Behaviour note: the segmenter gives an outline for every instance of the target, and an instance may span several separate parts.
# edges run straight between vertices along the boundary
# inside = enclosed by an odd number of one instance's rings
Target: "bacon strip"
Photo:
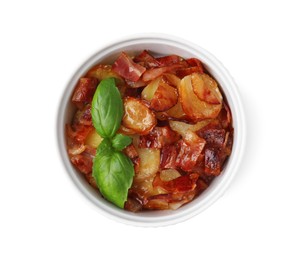
[[[134,62],[133,61],[126,53],[122,52],[118,59],[115,62],[112,67],[112,70],[127,80],[135,82],[139,80],[140,76],[145,72],[146,68]]]
[[[178,144],[180,148],[180,150],[176,160],[176,165],[186,172],[190,172],[193,170],[197,163],[201,155],[203,150],[206,143],[206,141],[202,138],[198,137],[197,135],[193,133],[188,131],[187,137],[184,137],[186,138],[180,140]]]
[[[140,136],[139,143],[139,148],[161,148],[166,145],[174,143],[180,139],[180,138],[179,134],[178,134],[172,130],[171,130],[169,126],[164,126],[166,127],[156,127],[150,132],[146,135]]]
[[[178,153],[177,149],[175,145],[167,145],[163,147],[161,151],[161,161],[160,165],[161,169],[165,169],[176,168],[176,161],[178,154]]]
[[[84,105],[90,102],[91,102],[97,86],[98,84],[98,80],[95,78],[80,78],[75,89],[74,93],[72,97],[72,102],[78,107],[76,108],[82,109]]]
[[[147,50],[142,51],[139,55],[134,58],[134,61],[147,68],[158,67],[160,66],[160,62],[153,57]]]
[[[200,67],[198,68],[202,71],[199,73],[203,73],[203,69],[204,71],[202,63],[199,59],[195,58],[189,58],[191,59],[187,59],[186,61],[189,65],[191,67]]]
[[[177,55],[168,55],[170,56],[165,56],[157,58],[156,60],[159,62],[160,66],[160,67],[173,65],[174,64],[179,63],[184,60],[183,58]]]
[[[175,193],[186,192],[193,190],[196,186],[196,182],[199,176],[198,174],[191,173],[189,174],[183,175],[175,179],[166,182],[161,180],[161,179],[158,173],[153,182],[153,186],[155,187],[159,186],[166,190],[166,191]]]
[[[165,73],[175,72],[177,69],[182,68],[183,68],[183,65],[181,64],[171,64],[173,65],[161,67],[148,69],[143,75],[142,77],[143,81],[150,81],[160,76]]]

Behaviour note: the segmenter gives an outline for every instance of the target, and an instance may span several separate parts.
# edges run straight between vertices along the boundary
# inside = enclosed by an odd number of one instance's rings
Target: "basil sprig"
[[[120,134],[116,134],[112,140],[112,145],[116,150],[120,151],[122,150],[130,144],[131,144],[132,140],[130,137]]]
[[[123,114],[123,105],[120,93],[115,84],[114,78],[109,78],[101,81],[97,88],[93,98],[91,111],[93,124],[97,132],[103,139],[97,149],[97,152],[93,162],[93,169],[92,174],[95,179],[99,189],[103,196],[117,206],[123,208],[124,204],[127,199],[128,191],[132,184],[134,173],[134,168],[130,159],[124,154],[121,151],[133,141],[130,137],[119,134],[116,133],[120,126]]]
[[[115,84],[114,78],[108,78],[101,81],[97,88],[92,101],[92,111],[91,109],[92,117],[92,121],[95,128],[97,132],[101,137],[106,138],[110,138],[114,137],[118,129],[119,129],[123,114],[123,105],[120,93]]]

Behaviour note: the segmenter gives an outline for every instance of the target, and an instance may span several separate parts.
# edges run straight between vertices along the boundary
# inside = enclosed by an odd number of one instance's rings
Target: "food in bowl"
[[[66,126],[68,154],[72,163],[85,177],[92,186],[99,190],[104,197],[119,207],[131,211],[176,209],[189,202],[202,193],[222,171],[225,163],[231,153],[233,140],[233,131],[231,111],[216,80],[204,68],[201,61],[195,58],[185,59],[177,55],[158,57],[145,50],[132,57],[123,51],[113,64],[99,64],[91,68],[76,84],[71,102],[77,107],[71,123]]]

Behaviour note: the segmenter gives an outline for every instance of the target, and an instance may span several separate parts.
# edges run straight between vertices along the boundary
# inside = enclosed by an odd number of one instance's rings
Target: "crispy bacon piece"
[[[94,151],[92,155],[90,150],[85,150],[83,153],[73,156],[70,157],[72,163],[77,167],[79,171],[85,174],[88,174],[92,172],[93,160],[95,154]],[[95,151],[96,153],[96,150]]]
[[[151,130],[147,135],[140,136],[139,143],[139,148],[161,148],[165,146],[166,145],[174,143],[180,139],[180,135],[175,132],[171,130],[169,126],[166,126],[162,127],[156,127]]]
[[[180,148],[180,150],[176,160],[176,165],[186,172],[188,172],[192,171],[200,157],[205,145],[206,141],[202,138],[199,137],[194,133],[190,131],[187,131],[187,134],[180,140],[178,144]]]
[[[222,165],[222,160],[220,152],[220,149],[211,147],[205,149],[205,173],[217,176],[218,175],[220,174]]]
[[[199,73],[203,73],[203,71],[201,67],[193,66],[195,67],[181,68],[176,71],[176,75],[180,78],[182,79],[184,77],[191,74],[196,72]]]
[[[162,181],[159,174],[157,174],[153,182],[153,186],[155,187],[159,186],[161,187],[168,192],[176,193],[187,192],[192,190],[195,189],[196,185],[196,181],[198,180],[199,175],[194,173],[188,173],[190,174],[183,175],[175,179],[168,181]]]
[[[153,68],[149,69],[143,74],[142,79],[142,80],[146,82],[146,81],[150,81],[153,80],[169,70],[171,69],[168,67],[161,67],[159,68]]]
[[[219,120],[215,120],[211,122],[211,123],[197,131],[198,136],[203,137],[206,141],[204,156],[204,171],[207,175],[211,175],[216,176],[220,174],[222,170],[223,165],[226,159],[230,154],[232,149],[233,137],[233,132],[232,128],[228,128],[228,125],[223,123],[223,121]],[[225,130],[223,126],[227,126]]]
[[[160,188],[166,191],[168,193],[162,193],[154,195],[148,197],[143,206],[143,208],[148,209],[155,209],[159,210],[168,209],[176,209],[192,200],[195,196],[197,192],[197,186],[198,174],[193,173],[187,174],[179,177],[175,179],[168,181],[162,181],[158,173],[153,182],[153,186],[156,188]]]
[[[169,66],[174,64],[179,63],[184,60],[183,58],[177,55],[168,55],[170,56],[165,56],[157,58],[156,60],[159,62],[160,66],[160,67]]]
[[[197,181],[197,185],[196,189],[198,193],[200,193],[207,189],[209,185],[203,180],[199,178]]]
[[[174,145],[164,145],[161,151],[161,159],[160,168],[163,169],[176,168],[176,161],[178,154],[177,147]]]
[[[200,73],[203,73],[204,71],[202,63],[199,59],[195,58],[189,58],[191,59],[186,59],[186,61],[189,65],[191,67],[199,67],[200,71]]]
[[[218,119],[221,124],[221,126],[225,129],[230,127],[231,126],[232,118],[230,109],[228,105],[224,102],[223,101],[223,106],[218,116]]]
[[[71,157],[71,162],[76,166],[79,171],[85,174],[91,173],[92,172],[93,160],[89,157],[82,154],[79,154]]]
[[[87,104],[82,110],[78,110],[75,115],[73,121],[72,125],[66,125],[66,130],[68,151],[70,158],[71,162],[76,166],[79,171],[85,174],[88,174],[92,172],[93,159],[96,153],[96,149],[85,145],[85,141],[88,136],[94,129],[92,125],[91,111],[91,104]],[[87,179],[90,184],[91,180]]]
[[[178,69],[183,68],[183,64],[175,63],[177,64],[172,64],[168,66],[161,67],[155,68],[151,68],[144,72],[143,77],[142,75],[142,80],[145,81],[150,81],[160,76],[165,73],[173,73],[178,70]]]
[[[115,62],[112,67],[112,70],[127,80],[135,82],[139,80],[140,76],[145,72],[146,68],[134,62],[133,61],[126,53],[122,52],[118,59]]]
[[[226,131],[224,129],[212,128],[211,129],[207,129],[199,131],[201,132],[200,136],[205,139],[207,144],[211,146],[219,147],[223,147],[222,146],[225,140],[226,135]]]
[[[174,210],[189,202],[194,198],[197,193],[196,189],[193,190],[188,192],[176,193],[160,194],[149,197],[146,204],[142,207],[146,209],[159,210],[164,210],[169,209]]]
[[[92,124],[91,106],[91,104],[87,104],[82,110],[78,110],[75,114],[74,119],[74,124],[79,124],[87,126],[91,126]]]
[[[138,153],[136,149],[133,144],[131,144],[124,149],[124,153],[131,159],[137,158],[138,157]]]
[[[148,69],[151,68],[155,67],[159,67],[161,65],[159,61],[154,58],[147,50],[145,50],[142,52],[133,59],[134,61],[134,62],[138,63],[144,67]]]
[[[74,141],[81,143],[83,143],[86,138],[91,131],[93,130],[93,126],[86,126],[81,124],[77,124],[73,126],[67,125],[66,128],[67,137],[71,140]]]
[[[178,145],[180,146],[180,150],[176,160],[176,165],[185,171],[191,171],[196,164],[197,161],[202,152],[203,148],[202,146],[192,146],[188,144],[183,140],[180,140]]]
[[[72,102],[78,107],[76,108],[82,109],[84,105],[92,101],[92,99],[99,81],[95,78],[90,78],[84,77],[86,78],[80,78],[75,88],[74,93],[72,97]]]
[[[137,196],[130,195],[129,193],[127,201],[125,203],[124,208],[129,211],[133,212],[137,212],[142,210],[142,206],[143,206],[141,202],[141,200],[140,202]]]

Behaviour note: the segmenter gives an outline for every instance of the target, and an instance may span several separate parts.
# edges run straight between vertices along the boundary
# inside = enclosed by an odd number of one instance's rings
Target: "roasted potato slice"
[[[155,93],[157,90],[159,86],[159,82],[161,81],[162,77],[159,77],[154,80],[151,81],[143,90],[141,94],[141,97],[146,100],[149,101],[151,101],[154,97]]]
[[[179,119],[184,118],[187,116],[183,110],[182,106],[180,102],[177,103],[177,104],[168,110],[166,112],[169,117],[175,118]]]
[[[118,133],[120,133],[126,135],[132,135],[137,134],[135,133],[137,132],[132,129],[128,128],[123,125],[121,125],[118,131]]]
[[[175,179],[181,176],[181,175],[177,170],[173,169],[165,169],[160,172],[160,178],[161,180],[167,182],[165,181],[170,181]]]
[[[168,110],[163,112],[156,112],[156,117],[160,120],[174,119],[177,120],[191,120],[187,116],[183,110],[182,106],[179,100],[179,98],[177,104]]]
[[[180,100],[183,110],[187,116],[191,119],[196,121],[211,118],[216,118],[219,113],[221,109],[222,105],[221,104],[213,105],[215,104],[210,104],[204,101],[200,100],[193,90],[191,78],[191,75],[188,75],[181,80],[181,83],[179,88],[179,92]]]
[[[140,166],[137,174],[137,178],[139,179],[143,179],[151,177],[155,177],[155,174],[159,171],[160,163],[160,150],[158,149],[143,148],[139,148],[138,150],[137,148],[139,159],[140,157]]]
[[[141,134],[148,134],[156,124],[157,122],[156,118],[153,112],[139,99],[134,98],[130,97],[128,97],[124,99],[124,114],[122,124],[127,128],[134,130],[136,133]]]
[[[177,102],[178,98],[177,88],[170,86],[166,80],[162,77],[159,77],[151,82],[142,92],[142,98],[150,102],[150,108],[158,112],[167,110],[174,106]]]
[[[212,120],[213,119],[206,119],[208,120],[203,120],[194,124],[188,124],[183,122],[170,120],[169,123],[171,129],[176,132],[183,136],[185,136],[188,130],[189,131],[195,132],[198,131],[202,128],[209,124]]]
[[[177,103],[178,97],[177,89],[162,81],[160,81],[159,85],[155,93],[153,98],[150,103],[150,108],[154,110],[159,112],[161,111],[165,111],[173,107]]]
[[[99,136],[95,129],[93,129],[88,135],[85,141],[85,144],[91,147],[96,149],[103,139],[100,135]]]
[[[222,102],[222,96],[218,87],[218,85],[216,81],[207,74],[193,73],[192,72],[191,77],[192,85],[194,93],[198,96],[199,99],[206,102],[210,104],[221,104]]]
[[[167,73],[163,74],[163,77],[172,85],[178,88],[179,88],[181,80],[180,78],[175,75],[171,73]]]

